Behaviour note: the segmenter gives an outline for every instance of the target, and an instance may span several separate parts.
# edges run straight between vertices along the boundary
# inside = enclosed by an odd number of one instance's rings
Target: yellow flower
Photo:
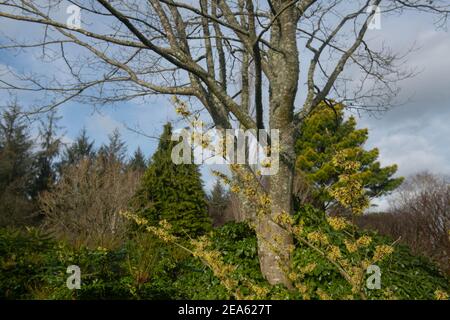
[[[235,193],[239,193],[240,191],[240,187],[236,185],[233,185],[230,189],[231,192]]]
[[[347,251],[350,251],[348,252],[352,253],[356,252],[358,248],[356,244],[354,242],[346,240],[344,240],[344,243],[346,247]]]
[[[373,258],[374,263],[383,259],[387,256],[391,254],[394,250],[392,246],[386,245],[380,245],[376,247],[375,252]]]
[[[327,236],[318,231],[315,231],[308,233],[307,238],[310,241],[314,243],[317,243],[324,244],[324,245],[328,244],[328,240]]]
[[[364,246],[362,247],[370,245],[371,241],[372,241],[371,237],[365,235],[361,237],[356,241],[358,242],[356,242],[358,246]]]
[[[435,298],[438,300],[447,300],[449,299],[449,295],[445,292],[441,290],[437,290],[433,293],[435,294]]]
[[[309,263],[309,264],[302,268],[301,269],[300,271],[304,274],[307,274],[313,272],[317,265],[316,263]]]
[[[316,291],[317,295],[319,296],[320,300],[331,300],[331,298],[326,292],[319,288]]]
[[[175,112],[176,110],[176,113],[182,116],[186,117],[190,115],[190,112],[183,106],[178,106],[180,107],[176,107]]]
[[[253,188],[249,187],[244,189],[244,193],[247,197],[251,197],[255,195],[256,195],[256,190]]]
[[[310,298],[309,294],[307,293],[308,291],[308,287],[305,285],[300,283],[296,283],[295,286],[298,291],[302,294],[304,300],[309,300]]]
[[[339,247],[332,245],[334,246],[331,246],[329,253],[328,251],[328,256],[331,260],[335,261],[341,257],[341,253]]]
[[[341,217],[327,217],[327,221],[334,230],[339,231],[345,229],[348,225],[347,220]]]
[[[252,283],[251,282],[250,287],[255,294],[258,299],[261,299],[266,297],[269,292],[269,291],[267,288],[256,285]]]
[[[292,273],[289,273],[288,278],[293,282],[295,282],[299,277],[300,276],[296,273],[294,272],[290,272]]]
[[[270,168],[272,165],[270,160],[268,159],[266,159],[261,162],[261,166],[264,168]]]
[[[298,237],[302,237],[301,236],[303,232],[303,229],[301,225],[296,225],[295,227],[294,225],[293,231],[292,229],[294,235]]]
[[[284,226],[290,226],[294,225],[295,222],[293,217],[289,214],[283,211],[277,215],[276,216],[274,220],[277,223]]]
[[[371,262],[369,260],[365,259],[361,262],[361,264],[362,268],[366,270],[368,269],[368,268],[371,264]]]
[[[260,204],[264,206],[265,205],[269,205],[271,204],[271,200],[270,197],[269,197],[266,195],[261,195],[259,201],[260,199]]]

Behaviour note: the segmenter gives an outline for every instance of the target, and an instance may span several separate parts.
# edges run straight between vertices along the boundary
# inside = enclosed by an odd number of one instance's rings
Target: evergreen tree
[[[229,193],[225,189],[219,179],[217,179],[214,185],[210,195],[208,198],[209,213],[213,220],[213,224],[216,226],[221,224],[223,219],[224,213],[229,203],[230,199]]]
[[[98,154],[101,159],[110,163],[115,162],[124,163],[125,161],[127,149],[126,144],[121,137],[120,131],[116,128],[109,136],[108,134],[108,140],[109,138],[108,144],[103,144],[99,150]]]
[[[0,122],[0,225],[5,225],[22,224],[31,213],[33,209],[33,204],[30,198],[32,179],[33,158],[32,149],[33,144],[27,132],[29,129],[23,118],[20,117],[20,108],[15,104],[6,109],[3,113]]]
[[[133,156],[129,162],[127,167],[131,170],[140,172],[144,172],[147,168],[147,162],[143,153],[140,147],[139,146],[135,152],[134,152]]]
[[[159,221],[165,219],[173,226],[174,233],[181,236],[194,236],[199,235],[210,229],[211,225],[207,212],[206,196],[202,187],[202,183],[198,166],[194,164],[185,164],[177,165],[172,162],[171,155],[172,149],[177,142],[171,140],[172,128],[170,122],[164,126],[164,130],[160,140],[158,148],[153,156],[150,164],[142,179],[142,185],[135,198],[137,210],[152,223],[156,224]]]
[[[48,190],[51,185],[56,181],[56,170],[54,160],[58,156],[61,144],[61,139],[57,135],[57,130],[60,128],[57,126],[57,122],[61,117],[56,117],[56,112],[51,112],[47,117],[45,122],[41,122],[41,125],[39,129],[39,135],[41,142],[41,150],[37,152],[35,163],[35,172],[36,174],[32,194],[34,199],[40,192]]]
[[[94,141],[90,141],[85,128],[83,128],[72,144],[64,150],[61,161],[60,166],[61,167],[77,163],[81,160],[87,158],[91,158],[91,159],[95,157]]]
[[[319,208],[326,210],[336,204],[329,192],[330,187],[336,183],[341,172],[331,163],[333,158],[340,150],[351,149],[352,159],[361,163],[360,173],[367,195],[371,198],[382,196],[393,190],[402,183],[403,178],[392,178],[398,169],[396,165],[382,167],[377,160],[379,153],[378,149],[366,150],[363,147],[368,138],[368,129],[356,129],[356,119],[352,116],[345,120],[344,115],[344,106],[337,104],[333,108],[323,103],[315,109],[303,123],[300,134],[296,142],[296,150],[297,156],[296,165],[298,180],[306,182],[312,192],[310,201]]]

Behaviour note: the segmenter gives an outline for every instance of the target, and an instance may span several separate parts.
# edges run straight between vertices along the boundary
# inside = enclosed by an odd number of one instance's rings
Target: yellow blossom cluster
[[[375,262],[383,260],[383,259],[391,254],[394,250],[395,249],[391,246],[387,245],[378,245],[380,246],[376,246],[375,251],[373,258],[374,263]]]
[[[271,200],[269,196],[266,194],[262,194],[264,195],[260,195],[259,200],[260,204],[264,206],[269,205],[271,204]]]
[[[132,213],[128,211],[120,211],[119,214],[123,216],[125,218],[129,220],[133,220],[136,224],[140,226],[147,225],[148,223],[148,221],[144,218]]]
[[[261,167],[266,168],[270,168],[272,165],[271,161],[269,160],[271,159],[263,159],[265,160],[261,161]]]
[[[224,174],[220,172],[214,170],[212,173],[213,173],[213,175],[220,179],[221,179],[221,180],[224,184],[229,185],[231,184],[231,180]]]
[[[179,239],[171,233],[171,225],[165,220],[161,220],[159,223],[159,227],[151,226],[147,226],[146,229],[147,231],[152,233],[157,236],[157,237],[163,241],[168,243],[171,242],[171,243],[175,242]]]
[[[353,241],[346,239],[345,238],[344,243],[348,252],[352,253],[356,252],[359,248],[363,247],[367,247],[372,242],[372,238],[366,235],[362,236],[355,241]]]
[[[241,190],[239,186],[238,185],[235,185],[231,186],[230,190],[232,193],[236,193],[236,194],[240,192]]]
[[[308,294],[309,288],[305,285],[301,283],[297,283],[296,282],[295,287],[302,295],[302,298],[305,300],[310,300],[310,295]]]
[[[316,269],[317,265],[316,263],[310,263],[305,266],[301,268],[301,272],[304,274],[306,274],[310,273]]]
[[[345,218],[339,217],[327,217],[327,221],[330,226],[335,230],[338,231],[343,230],[349,226],[349,224]]]
[[[321,300],[331,300],[331,298],[326,292],[319,288],[316,291],[316,293],[319,297]]]
[[[184,117],[186,117],[190,115],[191,114],[189,110],[188,109],[187,104],[183,101],[180,100],[177,96],[173,96],[172,99],[173,104],[175,105],[175,109],[176,113]]]
[[[357,161],[349,160],[353,155],[354,157],[354,150],[350,149],[345,149],[340,151],[334,156],[332,160],[332,164],[336,167],[341,169],[347,172],[355,172],[359,170],[361,166],[361,163]]]
[[[357,238],[356,244],[359,246],[364,247],[368,246],[372,242],[372,238],[366,235],[363,235],[365,236],[361,236],[358,240]]]
[[[445,292],[441,290],[436,290],[434,293],[436,300],[449,300],[449,295]]]
[[[358,248],[357,244],[353,241],[351,241],[346,239],[345,238],[344,243],[348,252],[353,253],[357,251],[358,249]]]
[[[350,283],[352,286],[352,291],[355,295],[361,291],[362,282],[363,284],[365,270],[359,267],[355,266],[352,266],[348,272],[350,276]]]
[[[339,182],[330,189],[330,195],[334,197],[340,204],[346,208],[351,209],[354,214],[359,215],[363,213],[365,209],[369,206],[369,201],[367,197],[363,186],[357,174],[343,174],[339,176]]]
[[[329,259],[333,260],[331,261],[336,261],[338,259],[342,257],[341,252],[338,246],[333,245],[329,247],[328,255]]]
[[[317,231],[314,231],[307,234],[307,239],[312,242],[316,244],[328,245],[329,241],[327,236],[321,232]]]
[[[332,164],[343,173],[339,175],[339,181],[330,188],[330,195],[336,199],[343,207],[351,209],[352,213],[358,215],[362,214],[369,205],[369,201],[364,188],[361,174],[357,172],[361,168],[361,163],[350,159],[354,156],[355,150],[350,149],[346,149],[339,152],[333,157]]]
[[[269,293],[269,289],[265,287],[260,286],[250,282],[249,287],[254,294],[246,297],[246,298],[255,299],[265,299]]]
[[[293,217],[289,214],[283,211],[275,216],[274,221],[275,222],[280,225],[286,228],[289,228],[293,226],[295,222]]]

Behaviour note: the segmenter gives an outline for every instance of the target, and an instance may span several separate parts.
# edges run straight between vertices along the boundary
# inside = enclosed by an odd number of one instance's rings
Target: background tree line
[[[147,160],[139,147],[128,160],[126,146],[117,129],[109,135],[109,141],[96,150],[94,146],[94,141],[90,140],[85,129],[81,130],[79,134],[71,144],[64,145],[59,134],[58,117],[54,112],[48,114],[45,119],[38,121],[37,134],[33,133],[35,126],[26,118],[17,104],[12,104],[1,113],[0,128],[0,222],[1,226],[14,225],[32,225],[41,221],[44,213],[39,204],[41,195],[64,182],[67,177],[75,178],[73,170],[83,171],[83,163],[95,164],[97,174],[104,174],[116,172],[125,173],[130,172],[143,173],[147,166]]]
[[[325,281],[318,281],[314,273],[304,279],[313,289],[298,296],[266,283],[260,271],[255,234],[243,223],[234,223],[242,217],[239,200],[218,179],[209,193],[205,192],[198,165],[175,165],[171,160],[171,150],[175,143],[170,139],[173,128],[169,123],[164,126],[156,151],[148,161],[139,147],[128,160],[126,144],[117,130],[111,133],[107,142],[97,149],[84,128],[70,145],[64,146],[58,133],[58,117],[53,113],[39,123],[38,139],[32,139],[32,128],[15,104],[3,111],[0,156],[2,167],[2,184],[2,223],[9,229],[0,229],[1,274],[0,281],[5,297],[45,297],[67,298],[73,294],[63,288],[66,263],[79,263],[88,273],[78,298],[228,298],[232,296],[207,268],[199,260],[143,231],[121,215],[122,210],[134,212],[156,227],[163,219],[170,224],[172,234],[185,241],[207,237],[214,248],[224,253],[224,260],[237,266],[234,277],[256,281],[270,297],[287,298],[324,298],[323,292],[328,292],[334,297],[340,297],[347,284],[306,248],[296,247],[295,260],[299,266],[311,260],[318,262],[317,271]],[[359,170],[372,197],[392,192],[403,180],[395,177],[396,166],[382,167],[377,161],[378,151],[364,149],[368,130],[356,129],[355,118],[345,119],[343,111],[324,106],[312,114],[306,122],[304,133],[296,142],[303,145],[297,155],[301,180],[309,182],[296,185],[296,196],[300,199],[296,209],[302,217],[314,222],[314,229],[322,216],[349,216],[348,212],[328,195],[329,187],[338,183],[339,171],[329,169],[333,155],[343,149],[355,150],[352,155],[365,164]],[[433,260],[443,262],[442,248],[446,245],[445,237],[428,236],[435,231],[422,224],[420,237],[408,238],[419,226],[410,214],[422,217],[421,223],[428,222],[427,213],[436,213],[435,224],[442,220],[441,211],[431,210],[437,202],[422,199],[426,207],[415,206],[415,211],[408,210],[416,201],[416,194],[410,192],[398,204],[405,213],[394,219],[382,214],[361,216],[357,223],[395,239],[399,237],[419,254],[433,246]],[[410,280],[399,276],[389,270],[420,274],[411,288],[398,290],[395,294],[400,297],[431,297],[442,282],[441,274],[428,262],[412,256],[406,248],[396,248],[395,266],[386,267],[386,283],[393,286]],[[17,227],[37,225],[37,233],[25,231],[16,232]],[[444,203],[439,192],[446,190],[444,185],[432,195]],[[373,293],[372,298],[389,297],[385,291]],[[390,241],[374,235],[374,244]],[[325,223],[321,219],[320,228],[330,228]],[[374,221],[382,222],[383,230]],[[34,273],[34,269],[49,272]],[[448,227],[437,225],[441,231]],[[388,225],[397,227],[391,232]],[[429,192],[431,183],[423,191]],[[310,208],[299,204],[309,203]]]

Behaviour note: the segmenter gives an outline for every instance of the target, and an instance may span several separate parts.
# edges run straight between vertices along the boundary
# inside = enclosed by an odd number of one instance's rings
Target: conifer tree
[[[207,212],[206,196],[202,187],[202,183],[198,166],[194,164],[184,164],[178,165],[173,163],[171,157],[172,148],[177,142],[171,141],[172,127],[170,123],[164,125],[164,130],[161,136],[158,148],[152,158],[148,168],[143,177],[141,187],[135,198],[136,207],[139,212],[152,223],[156,224],[161,220],[166,220],[172,225],[174,233],[181,236],[196,236],[201,234],[210,229],[211,225]]]
[[[39,130],[39,137],[41,141],[40,149],[37,153],[35,159],[35,179],[32,192],[33,199],[41,192],[48,190],[51,185],[55,182],[57,174],[56,173],[56,166],[54,162],[59,153],[61,144],[61,139],[57,135],[57,131],[59,128],[56,122],[62,117],[57,117],[56,112],[52,112],[47,115],[46,120],[41,122]]]
[[[221,224],[224,213],[229,203],[230,199],[229,193],[225,189],[219,179],[217,179],[210,194],[208,198],[209,213],[213,220],[213,225],[217,225]]]
[[[30,198],[30,194],[32,183],[33,156],[32,151],[33,144],[28,133],[29,128],[25,122],[20,116],[21,111],[19,105],[13,104],[4,111],[0,120],[0,225],[14,225],[26,223],[33,209],[33,204]]]
[[[125,161],[127,149],[126,144],[122,139],[120,132],[116,127],[112,133],[108,135],[108,140],[109,138],[108,144],[103,144],[100,148],[98,153],[99,157],[105,161],[110,162],[110,163],[115,162],[124,163]]]
[[[62,155],[62,159],[60,165],[60,167],[71,165],[77,163],[81,160],[87,158],[91,158],[91,159],[95,157],[94,142],[90,140],[87,134],[86,128],[83,128],[72,144],[68,147],[66,147]]]
[[[354,160],[361,163],[359,173],[367,195],[372,199],[386,194],[398,187],[402,182],[404,178],[392,178],[398,169],[396,164],[382,168],[377,159],[380,151],[376,148],[367,151],[363,148],[368,138],[368,129],[356,129],[356,119],[352,116],[346,120],[344,116],[344,106],[339,104],[332,106],[323,103],[311,113],[302,125],[300,134],[296,142],[296,151],[297,155],[296,166],[297,174],[302,176],[301,180],[306,181],[311,191],[310,201],[318,208],[326,210],[336,204],[329,192],[331,186],[336,183],[341,172],[332,163],[333,157],[340,151],[348,149]]]
[[[128,168],[133,171],[142,172],[144,172],[147,168],[147,162],[145,158],[145,156],[140,147],[138,147],[134,153],[131,159],[128,164]]]

